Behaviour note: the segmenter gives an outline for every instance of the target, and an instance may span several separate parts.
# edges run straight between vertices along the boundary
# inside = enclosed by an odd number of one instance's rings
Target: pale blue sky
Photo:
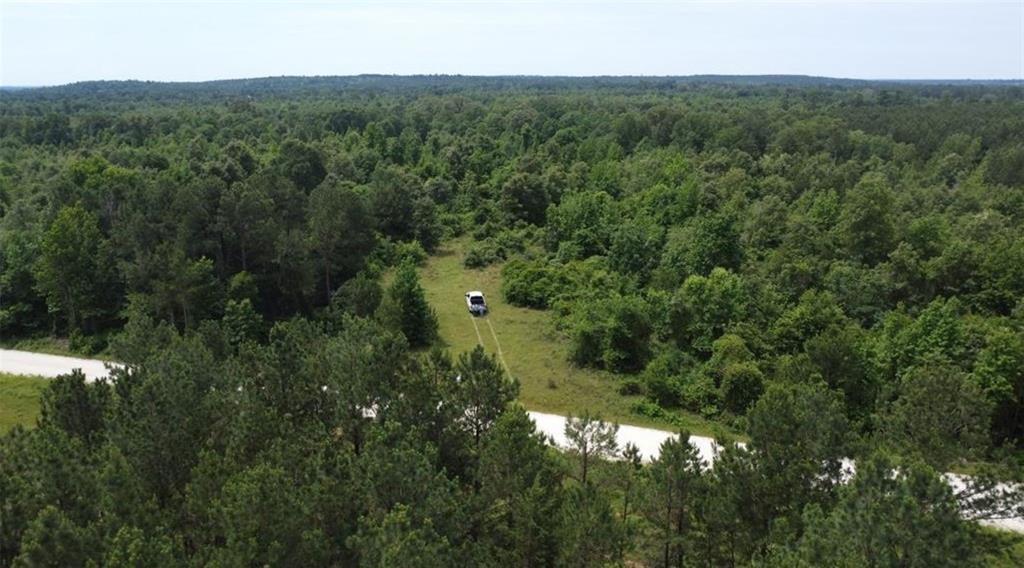
[[[928,1],[688,1],[429,1],[425,2],[263,1],[34,1],[0,0],[0,85],[48,85],[95,79],[131,79],[185,81],[281,75],[415,74],[420,73],[578,75],[801,74],[859,78],[940,79],[1024,79],[1024,0]]]

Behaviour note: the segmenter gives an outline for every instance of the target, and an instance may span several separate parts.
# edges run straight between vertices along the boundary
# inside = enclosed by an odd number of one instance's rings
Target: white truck
[[[483,293],[479,291],[468,291],[465,295],[467,306],[470,313],[475,316],[482,316],[486,314],[488,310]]]

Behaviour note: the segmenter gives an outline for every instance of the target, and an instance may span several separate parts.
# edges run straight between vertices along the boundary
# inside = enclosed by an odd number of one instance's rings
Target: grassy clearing
[[[463,251],[468,240],[461,239],[448,243],[428,259],[420,274],[427,297],[438,316],[442,344],[456,354],[469,350],[481,342],[487,351],[497,355],[500,349],[509,371],[521,384],[520,401],[530,410],[562,414],[577,414],[585,410],[599,413],[607,420],[674,430],[678,428],[667,421],[660,421],[633,413],[630,407],[642,397],[620,395],[617,390],[620,380],[615,374],[572,366],[568,361],[566,340],[554,329],[551,317],[547,312],[511,306],[501,298],[500,264],[482,269],[468,269],[463,266]],[[692,414],[679,412],[676,418],[693,434],[733,436],[724,427]],[[486,296],[490,314],[482,318],[472,318],[466,308],[464,294],[470,290],[481,290]]]
[[[1024,535],[991,528],[983,528],[981,536],[987,543],[991,551],[984,557],[984,565],[993,568],[1007,568],[1024,566]]]
[[[47,383],[45,379],[34,377],[27,377],[0,373],[0,434],[5,433],[18,424],[28,427],[33,427],[39,414],[41,394]]]

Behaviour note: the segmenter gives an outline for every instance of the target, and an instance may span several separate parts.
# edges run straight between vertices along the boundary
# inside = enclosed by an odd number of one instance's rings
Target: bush
[[[650,356],[649,340],[652,328],[646,305],[642,299],[636,296],[614,296],[609,298],[599,298],[581,302],[576,313],[571,316],[570,331],[571,336],[570,357],[576,364],[599,367],[620,372],[636,372],[644,368]]]
[[[684,425],[682,420],[667,411],[661,406],[649,400],[641,400],[632,405],[631,410],[634,414],[670,423],[676,426],[683,427]]]
[[[361,272],[355,277],[345,282],[333,295],[330,307],[336,311],[342,311],[360,317],[369,317],[375,312],[379,305],[382,297],[383,291],[377,278],[365,272]]]
[[[528,226],[519,229],[502,231],[493,238],[493,241],[498,250],[502,252],[504,258],[515,253],[521,253],[525,251],[527,242],[534,238],[532,227]]]
[[[750,362],[730,364],[723,369],[720,389],[722,403],[725,409],[736,414],[744,414],[747,410],[763,393],[763,375],[754,362]]]
[[[78,330],[75,330],[70,333],[68,348],[73,352],[85,355],[93,355],[103,350],[107,345],[106,338],[98,335],[87,335]]]
[[[450,213],[442,213],[438,215],[438,220],[441,227],[444,239],[446,239],[460,236],[466,232],[466,219],[461,215]]]
[[[678,377],[670,375],[666,375],[655,373],[651,373],[644,376],[644,383],[647,396],[652,400],[663,406],[675,407],[679,406],[681,400]]]
[[[642,378],[647,396],[662,406],[671,407],[679,406],[681,401],[680,390],[681,378],[695,363],[693,359],[679,349],[669,347],[664,349],[654,358],[649,362],[644,371]]]
[[[427,257],[427,253],[421,244],[417,241],[399,242],[388,240],[381,240],[370,256],[368,263],[374,270],[382,270],[388,267],[399,266],[407,262],[417,266],[422,265]]]
[[[700,370],[695,370],[683,378],[679,385],[681,405],[688,410],[699,413],[706,417],[716,416],[720,412],[719,399],[719,392],[712,377]]]
[[[472,230],[471,235],[475,240],[480,241],[488,240],[499,232],[499,225],[492,221],[488,221],[476,225],[474,229]]]
[[[529,261],[521,259],[514,259],[506,264],[502,270],[502,292],[506,301],[514,305],[542,309],[547,309],[569,284],[568,278],[560,268],[549,265],[543,261]]]
[[[637,402],[632,405],[631,410],[634,414],[651,418],[659,419],[664,417],[666,413],[664,409],[656,403],[648,400],[643,400]]]
[[[628,379],[623,381],[618,388],[618,393],[624,396],[630,396],[641,395],[645,393],[644,383],[635,379]]]
[[[527,231],[523,230],[505,230],[481,240],[470,246],[464,259],[464,266],[468,268],[481,268],[497,262],[503,261],[513,254],[523,252],[525,248],[525,242],[528,236]]]
[[[489,240],[471,245],[465,255],[463,263],[466,268],[482,268],[499,261],[504,260],[505,256],[501,250]]]
[[[423,264],[427,258],[427,253],[419,241],[409,241],[407,242],[400,242],[396,244],[393,250],[392,265],[397,266],[406,263],[411,263],[418,266]]]
[[[580,260],[586,257],[584,250],[578,243],[568,241],[566,242],[560,243],[556,253],[556,257],[559,262],[565,264],[576,260]]]

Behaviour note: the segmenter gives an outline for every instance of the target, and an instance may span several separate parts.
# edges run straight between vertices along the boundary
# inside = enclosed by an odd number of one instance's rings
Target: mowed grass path
[[[5,433],[18,424],[29,427],[34,425],[39,415],[41,394],[47,383],[45,379],[37,377],[27,377],[0,373],[0,434]]]
[[[521,386],[520,401],[529,410],[568,415],[588,411],[599,414],[606,420],[673,430],[679,429],[668,422],[639,415],[629,409],[643,397],[621,395],[617,391],[620,381],[616,375],[596,370],[575,367],[568,362],[567,341],[555,330],[550,313],[508,305],[501,296],[501,265],[493,265],[483,269],[466,269],[463,264],[463,253],[468,241],[460,239],[447,243],[427,261],[420,271],[421,283],[439,321],[441,343],[456,356],[475,347],[480,341],[489,353],[498,355],[499,345],[510,374],[519,380]],[[691,433],[704,435],[727,434],[722,427],[689,413],[677,413],[677,417]],[[465,302],[465,292],[478,289],[484,293],[490,312],[488,316],[474,319],[468,312]]]

